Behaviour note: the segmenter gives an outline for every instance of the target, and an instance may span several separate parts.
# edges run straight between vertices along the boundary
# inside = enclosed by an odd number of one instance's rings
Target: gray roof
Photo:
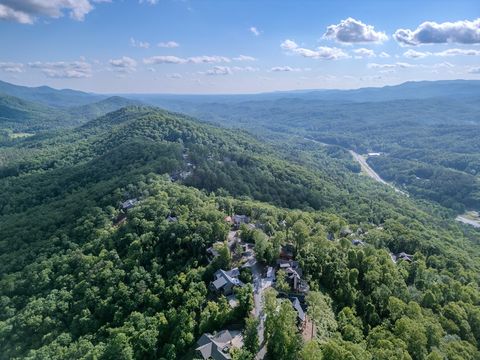
[[[295,297],[291,300],[294,308],[297,312],[297,316],[302,322],[305,321],[305,313],[302,307],[301,306],[299,299],[296,297]]]
[[[237,278],[240,274],[238,267],[227,271],[221,269],[217,271],[214,275],[215,276],[215,280],[213,282],[214,287],[218,290],[225,286],[225,285],[230,284],[234,286],[243,286],[244,284]]]
[[[197,346],[196,350],[201,353],[203,359],[213,358],[214,360],[218,360],[231,359],[230,352],[234,338],[238,336],[241,333],[227,330],[223,330],[214,335],[207,333],[203,334],[197,342]]]

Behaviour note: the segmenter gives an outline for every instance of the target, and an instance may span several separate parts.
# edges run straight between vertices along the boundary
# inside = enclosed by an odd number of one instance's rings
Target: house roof
[[[225,285],[230,284],[236,286],[243,286],[243,283],[237,278],[240,274],[238,267],[227,271],[221,269],[219,270],[215,273],[215,279],[213,282],[214,287],[218,290],[225,286]]]
[[[230,352],[230,348],[241,346],[241,341],[236,341],[236,338],[241,337],[240,332],[236,331],[223,330],[214,335],[207,333],[203,334],[197,342],[198,347],[195,349],[200,352],[203,358],[206,359],[213,358],[214,360],[218,360],[231,359]]]
[[[301,306],[299,299],[296,297],[295,297],[291,299],[293,307],[297,312],[297,316],[302,322],[305,321],[305,317],[306,317],[305,313],[302,307]]]

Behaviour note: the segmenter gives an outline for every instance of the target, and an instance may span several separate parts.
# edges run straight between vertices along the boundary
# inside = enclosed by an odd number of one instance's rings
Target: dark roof
[[[291,299],[292,303],[293,306],[297,313],[297,317],[303,322],[305,321],[306,316],[304,311],[298,298],[296,297],[295,297]]]

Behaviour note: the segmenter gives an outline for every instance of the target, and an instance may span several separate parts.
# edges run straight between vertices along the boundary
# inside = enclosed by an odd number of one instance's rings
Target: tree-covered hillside
[[[317,325],[314,341],[271,342],[268,356],[279,359],[456,359],[478,359],[480,335],[479,235],[450,221],[445,209],[402,196],[357,174],[358,170],[342,148],[326,148],[304,141],[303,145],[284,143],[284,152],[240,130],[225,130],[179,114],[145,107],[131,107],[112,112],[77,128],[15,140],[0,147],[0,317],[0,358],[46,359],[87,358],[114,359],[177,359],[188,353],[202,332],[221,330],[225,325],[242,324],[251,306],[250,292],[236,294],[242,305],[232,311],[224,297],[214,298],[208,288],[218,262],[208,263],[206,249],[217,241],[225,241],[228,229],[224,217],[233,213],[249,215],[258,227],[253,235],[258,257],[269,263],[277,258],[280,245],[292,244],[313,293],[322,292],[312,302],[309,314]],[[283,305],[277,319],[268,328],[270,339],[281,339],[292,330],[282,316],[290,320],[291,310]],[[388,252],[413,254],[413,261],[392,261]],[[135,198],[140,201],[132,210],[121,211],[121,202]],[[352,239],[361,238],[365,245],[353,246]]]

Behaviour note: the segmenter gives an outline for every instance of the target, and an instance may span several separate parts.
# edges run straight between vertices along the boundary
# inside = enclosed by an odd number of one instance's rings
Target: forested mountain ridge
[[[34,87],[21,86],[2,81],[0,81],[0,92],[12,96],[17,97],[34,102],[37,102],[47,106],[64,108],[83,105],[93,102],[102,100],[107,96],[87,93],[75,90],[66,89],[60,90],[46,86]]]
[[[300,97],[273,100],[240,102],[173,102],[167,107],[179,111],[183,111],[204,120],[230,127],[246,129],[275,142],[280,138],[284,141],[294,136],[313,138],[322,142],[336,145],[364,154],[371,152],[382,152],[382,157],[368,159],[374,169],[390,181],[394,181],[399,187],[420,198],[434,201],[458,213],[471,209],[478,209],[480,205],[480,183],[478,176],[480,168],[479,145],[478,141],[480,126],[478,115],[480,108],[477,94],[473,93],[468,96],[445,98],[411,99],[371,102],[321,101]],[[435,179],[431,179],[431,174],[438,174]]]
[[[317,312],[319,349],[316,354],[328,360],[343,358],[368,359],[477,359],[480,338],[479,233],[467,231],[447,219],[441,207],[425,206],[363,178],[345,159],[342,150],[303,142],[304,150],[295,146],[288,155],[241,130],[229,130],[199,122],[190,117],[153,108],[135,106],[117,110],[74,129],[22,139],[0,147],[0,225],[0,338],[1,358],[92,358],[111,359],[148,358],[177,359],[187,352],[202,332],[219,330],[227,324],[242,321],[250,306],[248,293],[240,296],[243,305],[233,312],[224,299],[211,299],[207,288],[217,264],[208,265],[205,250],[216,241],[224,241],[228,229],[223,218],[232,213],[246,213],[262,226],[258,232],[268,235],[264,254],[266,261],[276,256],[279,244],[293,243],[312,290],[320,290],[327,296]],[[139,197],[139,205],[127,213],[126,224],[118,225],[121,201]],[[307,350],[300,341],[290,350],[292,358],[309,359]],[[413,261],[393,262],[388,252],[415,254]],[[367,246],[352,246],[353,238],[360,237]],[[313,161],[322,166],[311,167]]]

